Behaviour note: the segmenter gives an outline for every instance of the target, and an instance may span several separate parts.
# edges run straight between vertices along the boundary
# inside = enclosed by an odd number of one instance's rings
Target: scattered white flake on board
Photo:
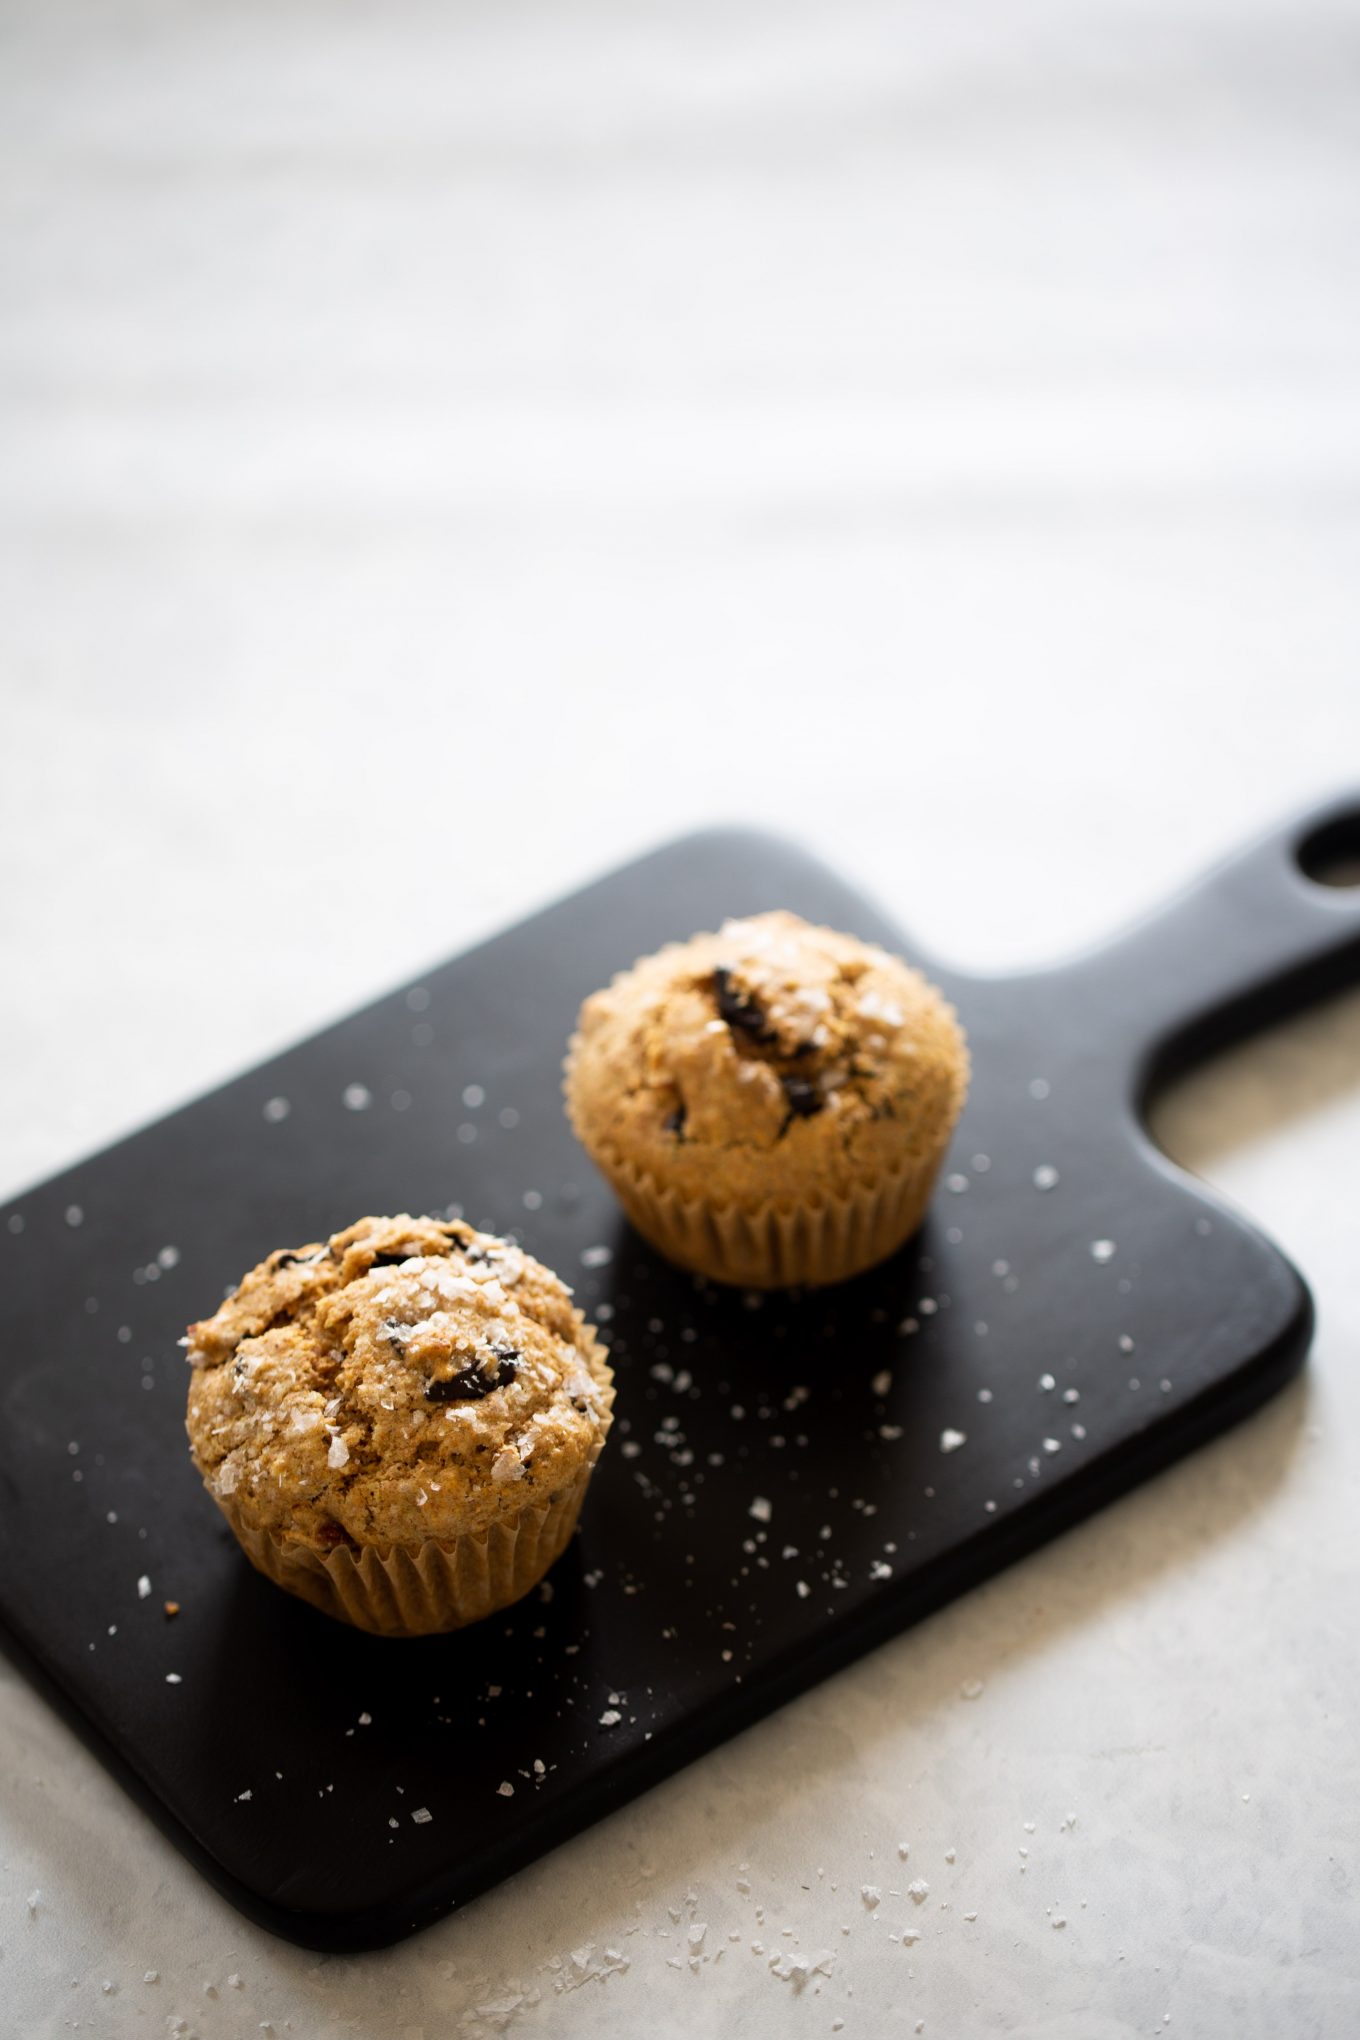
[[[143,1982],[147,1984],[153,1984],[159,1981],[159,1971],[152,1969],[147,1969],[143,1975]]]
[[[281,1096],[275,1096],[265,1101],[261,1114],[268,1123],[279,1123],[287,1118],[291,1109],[289,1100]]]
[[[172,1245],[168,1245],[159,1250],[157,1257],[158,1264],[164,1270],[171,1270],[177,1265],[180,1259],[180,1254],[178,1248]]]
[[[1045,1437],[1042,1442],[1044,1451],[1052,1455],[1061,1449],[1061,1441],[1051,1437]]]
[[[956,1850],[952,1847],[945,1850],[945,1861],[949,1864],[953,1864],[956,1860]]]
[[[182,1682],[182,1676],[175,1672],[170,1672],[165,1675],[165,1682],[176,1685]]]
[[[1131,1336],[1125,1334],[1120,1336],[1118,1343],[1121,1351],[1125,1353],[1132,1352],[1135,1348],[1135,1342]]]
[[[482,1086],[474,1083],[464,1087],[462,1094],[462,1100],[465,1106],[471,1109],[478,1109],[485,1101],[485,1092]]]
[[[947,1427],[940,1434],[940,1449],[942,1453],[948,1454],[954,1452],[966,1443],[966,1434],[959,1430]]]
[[[1114,1255],[1116,1251],[1115,1243],[1108,1239],[1098,1239],[1090,1243],[1090,1252],[1093,1259],[1100,1263],[1108,1262]]]
[[[507,1780],[502,1782],[497,1788],[497,1792],[499,1796],[508,1797],[513,1796],[515,1788],[511,1782]]]
[[[960,1688],[963,1699],[972,1700],[980,1696],[984,1689],[984,1682],[979,1678],[974,1677],[964,1680]]]
[[[598,1243],[583,1250],[580,1257],[583,1267],[592,1268],[604,1267],[613,1259],[611,1247]]]
[[[886,1397],[891,1391],[893,1377],[890,1371],[885,1369],[876,1374],[872,1379],[871,1388],[874,1395],[878,1397]]]
[[[36,1916],[37,1910],[43,1896],[41,1888],[35,1888],[28,1893],[26,1903],[30,1916]]]
[[[969,1187],[969,1179],[966,1174],[956,1172],[946,1178],[945,1187],[951,1194],[961,1194],[967,1191]]]
[[[523,1193],[522,1202],[525,1209],[531,1211],[536,1211],[541,1208],[543,1200],[540,1192],[531,1188]]]
[[[1052,1928],[1056,1930],[1065,1928],[1067,1921],[1065,1916],[1061,1915],[1054,1915],[1051,1921]]]
[[[620,1711],[615,1707],[605,1709],[599,1718],[600,1725],[610,1727],[617,1725],[622,1718]]]
[[[372,1718],[371,1713],[364,1711],[357,1716],[358,1725],[364,1726],[371,1725]]]
[[[885,1423],[879,1426],[879,1437],[888,1442],[894,1442],[903,1436],[903,1426]]]
[[[342,1094],[342,1101],[346,1109],[356,1112],[367,1109],[372,1101],[372,1094],[366,1086],[357,1082],[347,1085]]]
[[[881,1901],[881,1889],[873,1885],[866,1884],[861,1886],[861,1897],[866,1907],[871,1910],[877,1907]]]
[[[1041,1191],[1048,1191],[1055,1187],[1060,1179],[1057,1169],[1052,1164],[1042,1164],[1035,1168],[1032,1179],[1035,1187]]]
[[[144,1599],[150,1596],[152,1589],[150,1577],[144,1574],[137,1579],[137,1590],[139,1598]]]
[[[252,1789],[248,1788],[236,1795],[237,1802],[248,1802],[252,1800],[253,1794]]]
[[[987,1404],[993,1400],[993,1392],[988,1388],[979,1388],[977,1395],[978,1403]]]
[[[233,1972],[226,1977],[226,1981],[227,1987],[238,1990],[243,1988],[243,1981],[239,1973]]]
[[[811,1593],[811,1587],[804,1581],[800,1580],[796,1582],[795,1591],[800,1599],[805,1599],[809,1597]]]
[[[1050,1373],[1044,1373],[1039,1379],[1039,1387],[1046,1392],[1052,1391],[1056,1386],[1055,1377]]]
[[[84,1215],[82,1207],[77,1204],[73,1204],[67,1207],[64,1215],[66,1224],[74,1229],[82,1224]]]
[[[772,1505],[768,1498],[758,1495],[752,1499],[747,1513],[758,1522],[767,1523],[772,1519]]]
[[[898,1841],[897,1848],[898,1855],[901,1860],[907,1860],[910,1852],[908,1843],[904,1841]]]
[[[426,1824],[432,1821],[433,1815],[428,1807],[422,1806],[412,1810],[411,1817],[414,1824]]]
[[[916,1879],[908,1887],[908,1895],[916,1905],[923,1905],[929,1894],[929,1885],[925,1879]]]

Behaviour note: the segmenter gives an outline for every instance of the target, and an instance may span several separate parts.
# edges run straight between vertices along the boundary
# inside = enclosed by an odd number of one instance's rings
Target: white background
[[[710,818],[769,824],[808,841],[954,960],[1002,968],[1096,938],[1262,822],[1353,777],[1360,734],[1360,21],[1328,0],[1024,0],[652,5],[7,0],[0,8],[0,1118],[2,1190],[27,1183],[640,847]],[[1340,2036],[1360,2029],[1357,1786],[1360,1308],[1354,1272],[1360,996],[1239,1051],[1165,1103],[1161,1136],[1270,1226],[1313,1278],[1322,1315],[1311,1375],[1245,1428],[414,1942],[384,1955],[324,1960],[270,1941],[214,1897],[12,1670],[0,1668],[0,2015],[5,2034],[192,2032],[402,2036],[708,2034],[1026,2036]],[[630,1967],[559,1995],[560,1959],[587,1942]],[[837,1959],[799,1993],[768,1967],[790,1949]],[[860,1903],[862,1883],[903,1890],[911,1873],[931,1882],[928,1905]],[[674,1969],[696,1919],[710,1959]]]

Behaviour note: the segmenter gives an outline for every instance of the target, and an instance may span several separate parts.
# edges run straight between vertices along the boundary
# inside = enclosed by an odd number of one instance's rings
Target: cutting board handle
[[[1288,1013],[1360,980],[1360,796],[1360,789],[1299,813],[1210,870],[1195,884],[1077,965],[1090,999],[1090,1020],[1107,1046],[1118,1048],[1140,1111],[1152,1091],[1193,1063]]]

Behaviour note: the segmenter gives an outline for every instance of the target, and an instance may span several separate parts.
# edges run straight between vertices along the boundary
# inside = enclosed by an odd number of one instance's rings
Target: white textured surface
[[[808,838],[942,951],[999,967],[1096,935],[1251,827],[1354,770],[1360,726],[1360,196],[1355,12],[1322,0],[981,0],[979,5],[322,5],[13,0],[0,11],[0,666],[6,715],[0,759],[0,1170],[14,1189],[636,847],[698,820],[744,816]],[[1300,2040],[1360,2030],[1356,1696],[1360,1683],[1360,1318],[1352,1217],[1360,1106],[1360,997],[1243,1050],[1167,1102],[1163,1135],[1271,1227],[1315,1281],[1321,1325],[1310,1377],[1242,1430],[409,1945],[361,1960],[316,1959],[248,1928],[193,1875],[14,1672],[0,1671],[0,2019],[6,2034],[194,2032],[475,2037],[520,1990],[543,2001],[508,2017],[528,2035],[787,2035],[992,2032],[1065,2040],[1162,2033]],[[551,1964],[590,1942],[630,1966],[559,1997]],[[835,1969],[798,1990],[769,1959],[827,1950]]]

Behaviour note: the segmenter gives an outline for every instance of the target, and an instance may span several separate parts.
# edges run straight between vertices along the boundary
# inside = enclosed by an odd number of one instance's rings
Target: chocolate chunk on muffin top
[[[363,1219],[326,1242],[272,1254],[248,1274],[212,1317],[190,1327],[185,1343],[193,1370],[187,1421],[193,1455],[210,1489],[274,1537],[300,1541],[321,1552],[341,1543],[382,1546],[459,1536],[549,1500],[579,1477],[609,1423],[610,1377],[602,1349],[560,1280],[520,1248],[471,1227],[403,1216]]]
[[[967,1088],[967,1055],[953,1011],[919,973],[877,946],[777,911],[736,920],[644,959],[584,1002],[569,1061],[567,1087],[572,1120],[591,1151],[676,1193],[720,1204],[752,1205],[783,1196],[793,1202],[850,1196],[865,1181],[941,1151]]]

